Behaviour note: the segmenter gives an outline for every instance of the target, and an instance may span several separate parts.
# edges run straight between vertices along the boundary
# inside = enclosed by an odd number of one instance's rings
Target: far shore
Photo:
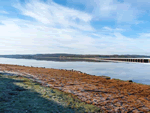
[[[57,89],[63,92],[68,93],[75,96],[83,102],[86,102],[87,104],[91,104],[97,107],[98,107],[106,112],[120,112],[118,111],[125,112],[150,112],[150,85],[146,85],[142,84],[134,83],[131,80],[127,81],[112,79],[110,77],[102,76],[97,76],[91,75],[78,71],[73,70],[57,69],[47,68],[35,67],[31,67],[14,65],[4,64],[0,64],[0,72],[1,74],[5,74],[17,76],[17,75],[27,77],[32,80],[37,82],[44,86],[52,88]]]

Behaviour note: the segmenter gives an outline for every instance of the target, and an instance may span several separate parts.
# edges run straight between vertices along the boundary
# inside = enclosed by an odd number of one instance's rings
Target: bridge
[[[110,61],[123,62],[133,62],[146,63],[150,63],[150,58],[99,58],[96,60],[100,59],[98,60],[105,61]]]
[[[150,63],[150,58],[98,58],[100,57],[94,58],[81,58],[69,57],[65,57],[65,59],[69,59],[72,60],[70,59],[79,60],[79,58],[82,62],[82,60],[93,61],[99,62],[103,61],[108,62],[133,62],[146,63]]]

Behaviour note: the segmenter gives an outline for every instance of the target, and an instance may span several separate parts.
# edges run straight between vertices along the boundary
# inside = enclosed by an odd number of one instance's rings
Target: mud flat
[[[33,80],[41,84],[41,85],[60,90],[61,91],[68,93],[76,97],[82,101],[87,103],[98,107],[104,111],[105,112],[132,112],[134,113],[143,112],[145,113],[150,112],[150,86],[141,84],[134,83],[131,81],[124,81],[112,79],[108,78],[110,77],[99,76],[95,76],[80,72],[80,71],[71,70],[55,69],[48,68],[30,67],[21,66],[13,65],[0,64],[0,73],[10,75],[18,76],[23,76]]]

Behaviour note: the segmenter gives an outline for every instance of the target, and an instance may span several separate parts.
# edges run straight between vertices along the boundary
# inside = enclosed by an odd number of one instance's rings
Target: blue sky
[[[88,54],[131,54],[150,55],[150,9],[149,11],[150,4],[150,0],[84,0],[0,0],[0,38],[1,42],[0,47],[0,54],[25,54],[48,53],[65,53]]]

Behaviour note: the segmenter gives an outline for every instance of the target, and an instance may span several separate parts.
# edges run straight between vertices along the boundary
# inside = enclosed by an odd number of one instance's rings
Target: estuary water
[[[104,75],[113,78],[125,80],[132,80],[135,82],[145,84],[149,84],[150,86],[150,63],[141,63],[123,62],[119,63],[109,62],[62,62],[46,61],[40,60],[22,59],[21,59],[3,58],[0,58],[0,64],[10,64],[21,65],[39,67],[51,68],[60,69],[65,69],[70,70],[72,69],[84,72],[90,74],[98,76]]]

